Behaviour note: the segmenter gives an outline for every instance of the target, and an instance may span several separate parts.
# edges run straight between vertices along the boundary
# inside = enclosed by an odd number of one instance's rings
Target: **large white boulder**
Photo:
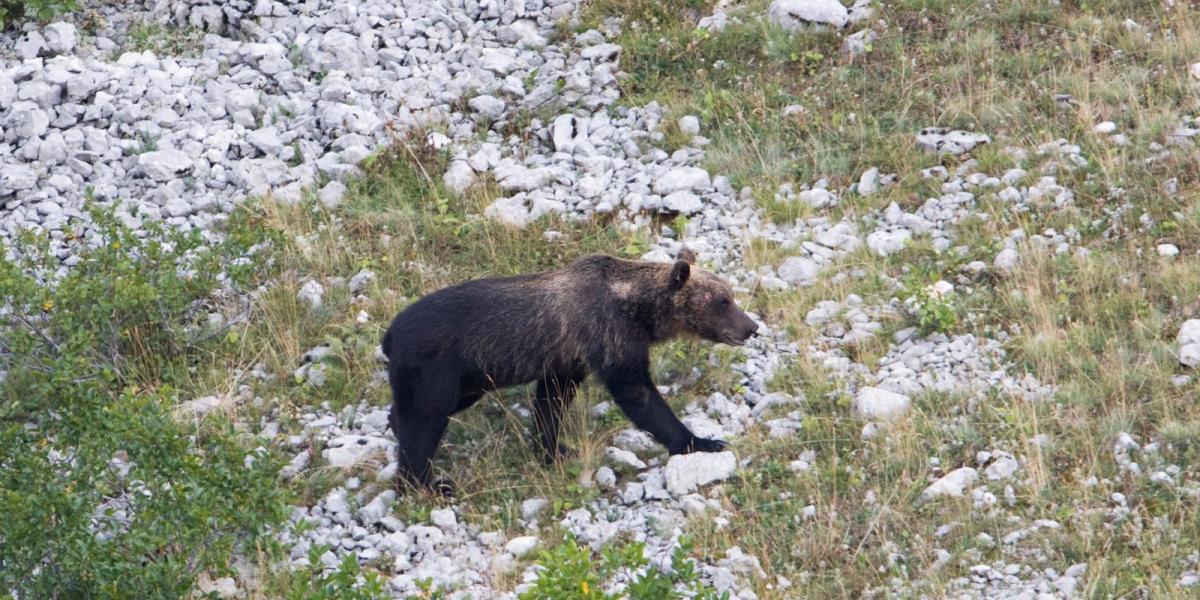
[[[911,232],[905,229],[891,231],[879,230],[868,235],[867,240],[868,248],[875,254],[879,256],[887,256],[903,249],[912,236]]]
[[[390,450],[393,445],[388,439],[381,437],[348,434],[330,440],[326,449],[322,451],[322,455],[331,466],[340,467],[352,466],[373,453]]]
[[[962,497],[967,487],[979,479],[978,472],[972,467],[961,467],[950,472],[927,487],[920,496],[923,501],[927,501],[946,496],[953,497]]]
[[[702,191],[712,186],[709,173],[705,170],[697,167],[678,167],[669,170],[655,181],[652,188],[655,194],[667,195],[680,191]]]
[[[1194,368],[1200,364],[1200,319],[1192,319],[1185,322],[1181,327],[1177,336],[1177,341],[1180,346],[1180,353],[1179,360],[1182,365],[1189,368]]]
[[[768,7],[768,17],[779,26],[790,31],[802,31],[813,25],[822,26],[827,25],[840,28],[845,26],[849,18],[849,13],[845,6],[836,0],[774,0]]]
[[[821,268],[819,264],[806,257],[794,256],[786,259],[776,270],[778,277],[789,284],[800,286],[810,286],[815,283]]]
[[[167,182],[189,174],[193,167],[193,161],[188,155],[177,150],[168,149],[146,152],[139,155],[138,160],[144,174],[148,177],[159,182]]]
[[[667,491],[674,496],[682,496],[692,492],[702,486],[727,479],[736,472],[737,462],[735,455],[730,451],[715,453],[694,453],[671,456],[664,470]]]
[[[859,418],[880,421],[892,421],[906,414],[911,406],[911,401],[908,396],[880,388],[874,387],[864,387],[859,390],[854,399],[854,411]]]

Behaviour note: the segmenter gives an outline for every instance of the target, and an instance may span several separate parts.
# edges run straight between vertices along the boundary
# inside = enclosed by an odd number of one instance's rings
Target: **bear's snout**
[[[734,345],[742,345],[750,338],[756,335],[759,328],[758,324],[751,319],[747,314],[741,313],[735,324],[725,330],[725,342]]]
[[[759,328],[758,324],[747,317],[746,318],[747,323],[742,330],[741,340],[744,341],[756,335]]]

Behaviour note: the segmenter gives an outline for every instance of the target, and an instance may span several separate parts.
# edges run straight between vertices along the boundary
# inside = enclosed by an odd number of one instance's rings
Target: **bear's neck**
[[[647,294],[635,299],[633,303],[634,309],[626,315],[633,321],[631,325],[638,331],[643,332],[650,344],[656,344],[668,341],[680,336],[683,332],[682,324],[677,317],[677,309],[672,299],[661,290],[651,290]]]

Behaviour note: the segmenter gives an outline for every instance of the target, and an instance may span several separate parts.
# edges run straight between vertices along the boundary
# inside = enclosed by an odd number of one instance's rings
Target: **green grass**
[[[1145,474],[1177,466],[1177,483],[1200,479],[1200,423],[1195,410],[1196,382],[1176,385],[1175,335],[1184,319],[1200,318],[1200,181],[1200,153],[1188,148],[1157,149],[1183,116],[1197,111],[1197,87],[1186,70],[1200,55],[1200,13],[1186,3],[1017,1],[903,0],[880,7],[875,18],[886,21],[869,52],[853,59],[840,54],[841,35],[830,31],[788,34],[764,20],[766,0],[731,9],[739,19],[722,32],[697,32],[695,22],[711,12],[711,3],[691,0],[593,0],[584,7],[580,30],[621,17],[623,104],[658,102],[665,107],[664,150],[690,144],[675,122],[683,114],[700,117],[710,173],[730,175],[735,188],[749,187],[765,218],[782,225],[818,216],[857,220],[894,202],[910,212],[941,192],[941,183],[921,178],[919,170],[940,164],[953,171],[968,158],[990,176],[1021,166],[1030,185],[1047,162],[1032,150],[1059,137],[1080,145],[1089,165],[1055,177],[1076,194],[1071,206],[1016,213],[986,192],[978,196],[977,214],[951,228],[965,254],[935,252],[926,236],[886,259],[860,248],[824,270],[816,286],[786,291],[757,291],[742,301],[805,349],[816,336],[803,317],[818,302],[858,294],[871,306],[910,296],[912,287],[945,278],[961,291],[935,328],[996,338],[1003,332],[1011,369],[1059,387],[1055,397],[1035,402],[991,391],[980,400],[956,393],[917,396],[911,414],[868,440],[851,410],[851,389],[803,353],[781,368],[770,388],[802,396],[803,428],[793,437],[776,441],[756,427],[733,443],[746,468],[711,492],[730,513],[725,525],[699,518],[689,525],[694,557],[717,558],[734,544],[759,558],[767,577],[750,581],[759,598],[860,597],[871,591],[940,598],[975,564],[1006,561],[1059,570],[1086,561],[1080,597],[1190,597],[1175,585],[1200,537],[1197,496],[1151,483]],[[591,251],[637,258],[652,241],[647,231],[626,232],[603,217],[582,224],[548,218],[519,231],[480,217],[500,191],[488,180],[460,197],[440,185],[449,156],[424,148],[418,134],[369,159],[341,205],[258,203],[244,217],[279,236],[278,277],[229,335],[179,364],[144,369],[143,388],[171,383],[181,398],[248,387],[253,398],[229,414],[234,427],[250,430],[269,413],[292,435],[300,431],[298,416],[317,407],[387,406],[388,390],[375,382],[374,351],[384,327],[412,299],[463,279],[552,269]],[[566,419],[565,439],[580,457],[549,467],[538,462],[517,407],[531,399],[528,388],[493,395],[454,419],[435,468],[459,484],[458,511],[469,522],[517,535],[520,502],[536,495],[555,501],[541,539],[561,539],[558,517],[602,494],[589,483],[613,434],[628,425],[620,416],[593,417],[588,409],[608,395],[589,381]],[[654,356],[656,382],[682,383],[696,367],[702,374],[669,399],[678,408],[709,393],[733,389],[735,351],[682,340],[662,347]],[[997,511],[975,509],[970,498],[919,502],[921,491],[942,472],[973,463],[983,450],[1004,450],[1020,457],[1023,466],[1013,481],[980,484],[1002,499],[1009,484],[1016,502]],[[1077,227],[1089,257],[1020,246],[1021,267],[1013,276],[969,275],[961,269],[972,260],[990,262],[1015,227],[1032,233]],[[780,184],[799,186],[825,178],[841,192],[872,166],[899,178],[872,197],[842,192],[840,205],[824,212],[774,199]],[[935,157],[916,150],[914,136],[926,126],[958,127],[989,134],[994,141],[963,158]],[[348,473],[314,467],[280,490],[293,502],[313,501],[352,474],[370,480],[370,466]],[[366,267],[378,276],[360,300],[331,283],[322,309],[312,312],[295,298],[305,281],[347,279]],[[298,356],[324,341],[334,345],[328,383],[322,388],[299,387],[289,378]],[[269,573],[254,597],[277,597],[319,574],[272,571],[275,549],[264,548],[257,562]],[[1123,471],[1111,449],[1121,431],[1160,446],[1136,457],[1144,475]],[[896,316],[877,339],[847,353],[871,369],[887,351],[890,333],[917,322]],[[754,239],[744,253],[747,268],[780,264],[791,251]],[[980,533],[998,540],[1038,519],[1054,519],[1062,528],[1040,531],[1012,546],[981,543]],[[405,522],[423,520],[445,501],[422,494],[396,506]],[[1112,119],[1131,144],[1117,147],[1092,127]],[[152,50],[166,33],[147,26],[131,41]],[[816,453],[811,470],[796,474],[787,465],[807,450]],[[278,377],[269,382],[236,377],[258,363]],[[1155,244],[1176,243],[1183,253],[1173,261],[1156,257]],[[1126,495],[1130,513],[1115,515],[1112,494]],[[1031,152],[1019,163],[1004,150],[1009,145]],[[1110,213],[1127,201],[1129,208],[1119,224]],[[783,108],[796,103],[807,111],[785,118]],[[1179,193],[1165,193],[1169,177],[1178,177]],[[939,548],[952,558],[935,570]]]
[[[769,575],[788,576],[798,596],[845,597],[894,586],[936,595],[968,565],[1002,558],[1002,548],[973,548],[969,541],[983,531],[998,539],[1016,526],[974,516],[968,502],[919,507],[913,502],[929,478],[931,457],[950,468],[971,463],[977,450],[999,448],[1026,457],[1013,512],[1023,519],[1057,518],[1064,528],[1036,536],[1050,566],[1089,562],[1082,595],[1186,597],[1174,584],[1187,562],[1186,540],[1197,539],[1196,500],[1119,473],[1110,447],[1121,430],[1169,446],[1148,470],[1174,464],[1195,481],[1193,384],[1175,387],[1174,335],[1181,321],[1200,312],[1195,261],[1150,259],[1156,242],[1187,247],[1196,224],[1196,151],[1175,149],[1170,157],[1147,161],[1196,100],[1186,70],[1200,49],[1194,9],[1133,2],[1091,3],[1010,2],[994,7],[975,2],[923,1],[891,3],[876,14],[888,22],[867,54],[853,59],[838,55],[839,36],[826,32],[787,36],[759,18],[767,3],[754,1],[733,13],[743,18],[720,33],[695,31],[695,20],[708,12],[689,3],[601,0],[587,5],[584,28],[615,15],[623,16],[623,102],[638,104],[654,99],[665,105],[671,118],[694,113],[703,122],[708,168],[752,189],[766,216],[779,224],[808,216],[809,211],[773,199],[780,183],[799,185],[827,177],[835,187],[847,187],[869,166],[900,175],[896,184],[867,199],[848,195],[830,215],[856,217],[894,202],[912,211],[941,186],[920,178],[918,171],[940,161],[915,149],[914,136],[924,126],[957,127],[990,134],[994,143],[973,152],[977,170],[998,176],[1011,167],[1026,167],[1033,179],[1044,160],[1031,153],[1038,145],[1061,137],[1080,145],[1090,165],[1057,178],[1076,193],[1074,206],[1015,214],[981,195],[980,213],[955,227],[956,243],[968,245],[967,255],[937,254],[919,238],[902,253],[883,260],[862,251],[825,270],[819,284],[793,293],[758,292],[750,305],[803,343],[812,336],[802,318],[815,301],[858,293],[872,303],[900,294],[881,282],[952,278],[971,260],[991,261],[1010,229],[1078,228],[1091,258],[1059,257],[1022,247],[1023,269],[1014,279],[976,278],[955,283],[968,286],[953,333],[1013,333],[1006,348],[1016,367],[1060,387],[1054,400],[1033,404],[1016,398],[993,396],[972,411],[964,397],[919,397],[912,418],[865,442],[845,396],[818,366],[801,360],[776,378],[776,388],[805,391],[805,430],[788,443],[744,441],[737,450],[756,465],[725,491],[737,514],[728,527],[697,534],[700,547],[722,548],[736,543],[760,556]],[[1111,492],[1119,489],[1136,505],[1131,523],[1109,531],[1101,523]],[[1110,188],[1120,186],[1132,207],[1120,236],[1105,235]],[[779,471],[804,448],[817,450],[817,467],[801,478]],[[1113,120],[1132,143],[1119,148],[1091,129],[1102,120]],[[787,254],[756,242],[748,262],[778,265]],[[935,544],[952,552],[953,560],[936,573],[928,571]],[[948,539],[931,544],[935,528],[953,520],[964,524]],[[818,518],[795,527],[791,520],[809,503],[818,507]],[[832,283],[829,278],[853,268],[868,270],[869,278]],[[1011,145],[1029,150],[1030,159],[1018,165],[1003,149]],[[1162,190],[1167,177],[1179,177],[1180,193],[1170,196]],[[800,116],[784,117],[782,108],[795,103],[808,109]],[[1053,440],[1045,449],[1027,441],[1039,433]],[[1143,212],[1156,220],[1148,230],[1134,224]],[[882,347],[857,357],[869,365]],[[788,597],[760,586],[760,597]],[[867,490],[880,502],[863,509]],[[1134,19],[1144,29],[1128,31],[1124,20]],[[1054,101],[1055,94],[1071,94],[1069,105]],[[940,160],[953,171],[959,159]],[[780,535],[795,542],[779,548]]]
[[[159,56],[167,56],[193,58],[199,56],[203,52],[202,41],[205,34],[202,30],[190,27],[174,27],[148,21],[132,23],[128,30],[126,44],[119,50],[113,52],[117,55],[126,52],[142,52],[149,51]]]

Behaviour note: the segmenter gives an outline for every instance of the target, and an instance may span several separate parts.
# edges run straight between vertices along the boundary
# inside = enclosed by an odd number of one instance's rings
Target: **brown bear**
[[[684,249],[673,264],[624,260],[602,255],[588,255],[559,270],[519,276],[472,280],[425,295],[396,316],[382,340],[393,396],[389,421],[398,443],[398,484],[431,486],[431,460],[452,415],[473,405],[488,391],[536,381],[533,422],[546,461],[571,452],[558,443],[559,421],[575,390],[589,373],[596,373],[630,421],[650,434],[672,454],[722,451],[724,442],[696,437],[674,414],[658,391],[649,373],[650,346],[685,334],[715,342],[741,346],[759,326],[735,304],[729,286],[713,274],[694,265],[694,254]],[[449,494],[448,482],[434,485]]]

